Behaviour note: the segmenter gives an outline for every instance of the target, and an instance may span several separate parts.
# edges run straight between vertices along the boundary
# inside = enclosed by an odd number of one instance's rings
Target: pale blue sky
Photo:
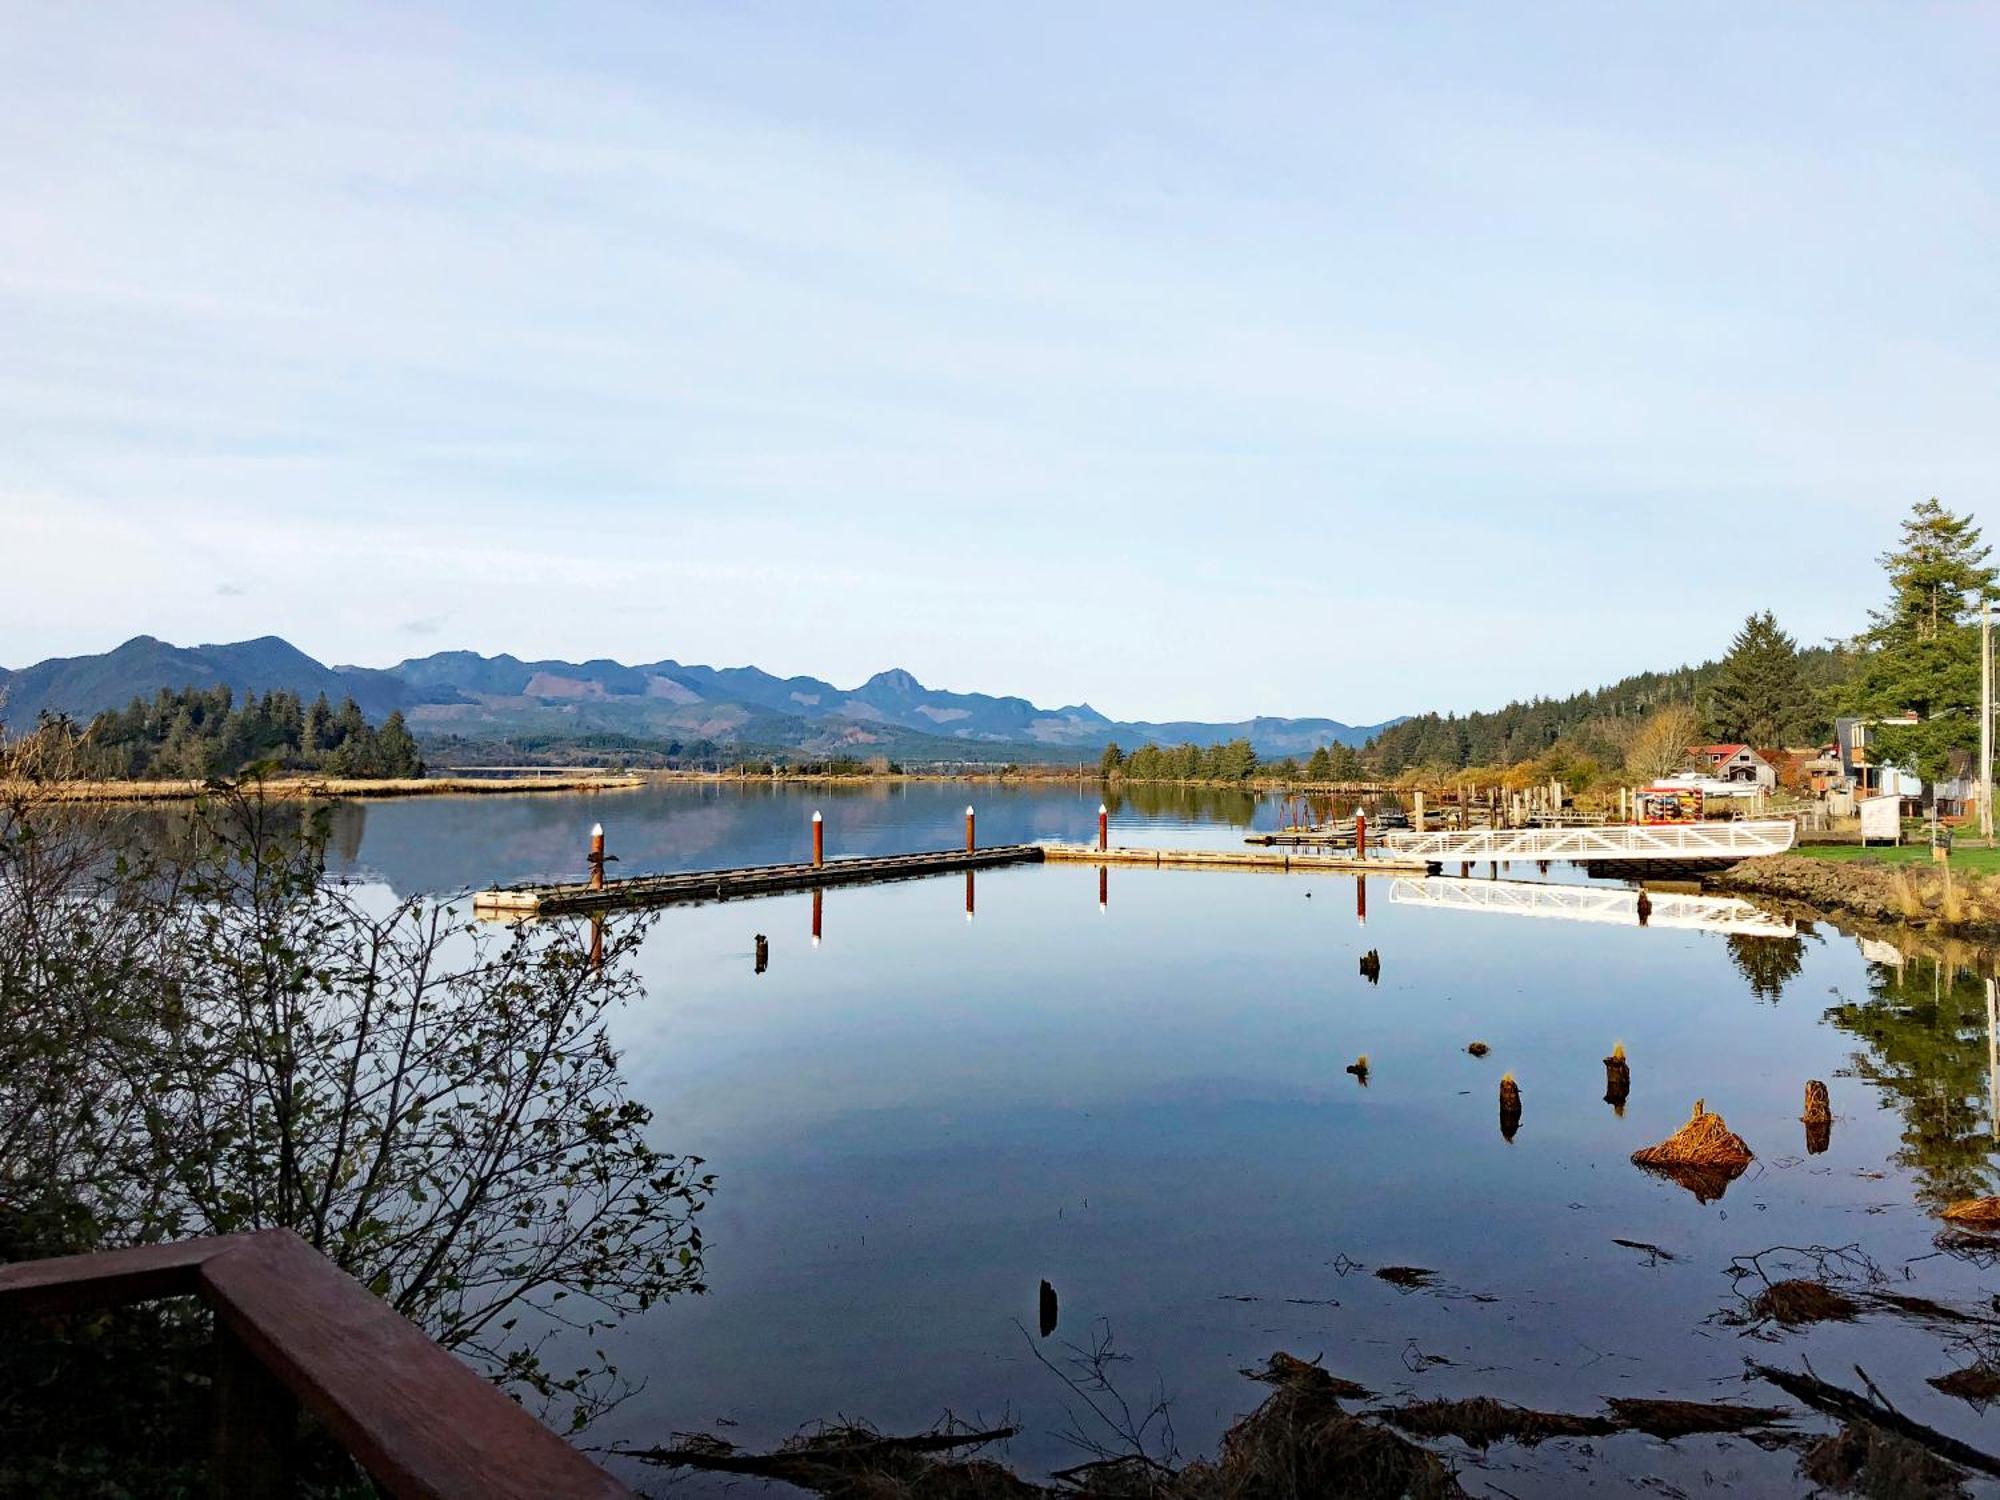
[[[1852,629],[1879,591],[1873,560],[1919,497],[2000,519],[2000,10],[1990,5],[549,5],[210,7],[0,2],[0,665],[105,648],[141,630],[186,643],[277,632],[324,659],[380,664],[440,648],[744,664],[851,681],[893,663],[931,682],[1152,717],[1323,713],[1355,721],[1574,688],[1721,650],[1746,611],[1767,606],[1806,640]]]

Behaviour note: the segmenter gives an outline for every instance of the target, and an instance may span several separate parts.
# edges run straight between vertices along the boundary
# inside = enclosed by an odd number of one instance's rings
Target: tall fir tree
[[[1996,572],[1987,562],[1991,549],[1970,517],[1953,514],[1933,498],[1917,504],[1902,525],[1900,547],[1881,556],[1892,589],[1887,605],[1873,612],[1862,642],[1868,650],[1847,695],[1847,707],[1864,718],[1879,720],[1915,715],[1916,723],[1882,725],[1870,731],[1881,761],[1912,771],[1929,787],[1948,773],[1953,752],[1977,748],[1980,682],[1977,627],[1970,617],[1966,595],[1996,598]]]
[[[1722,664],[1710,700],[1710,729],[1720,740],[1745,742],[1755,748],[1781,747],[1789,737],[1805,730],[1811,717],[1811,695],[1793,638],[1780,629],[1771,611],[1749,615]]]

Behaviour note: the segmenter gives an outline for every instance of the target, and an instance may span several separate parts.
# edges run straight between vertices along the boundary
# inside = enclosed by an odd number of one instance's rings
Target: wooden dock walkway
[[[832,859],[818,866],[808,862],[636,876],[606,880],[600,887],[586,882],[513,886],[475,893],[474,915],[495,920],[594,914],[621,909],[707,902],[811,890],[833,886],[913,879],[1007,865],[1048,862],[1299,872],[1313,871],[1394,876],[1424,875],[1426,864],[1405,859],[1288,851],[1177,850],[1034,842],[985,848]]]
[[[1353,854],[1300,853],[1282,849],[1237,851],[1219,850],[1176,850],[1116,846],[1102,850],[1094,845],[1049,843],[1041,846],[1049,862],[1241,869],[1272,871],[1319,871],[1356,874],[1423,875],[1427,869],[1425,862],[1391,857],[1356,858]]]
[[[476,916],[514,920],[527,917],[586,914],[625,908],[704,902],[792,892],[833,886],[917,878],[1013,864],[1041,862],[1045,848],[1037,844],[1013,844],[986,848],[830,859],[818,866],[808,862],[636,876],[606,880],[601,887],[584,882],[511,887],[478,892],[473,899]]]

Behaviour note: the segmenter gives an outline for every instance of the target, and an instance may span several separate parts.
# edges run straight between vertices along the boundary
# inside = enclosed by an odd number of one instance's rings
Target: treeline
[[[1830,736],[1837,691],[1853,672],[1854,653],[1840,648],[1795,646],[1767,616],[1752,616],[1757,627],[1747,644],[1740,635],[1738,645],[1758,654],[1757,669],[1771,669],[1771,633],[1780,637],[1776,653],[1786,658],[1773,669],[1790,677],[1789,685],[1777,689],[1790,703],[1776,720],[1751,721],[1763,712],[1761,700],[1746,709],[1742,694],[1732,694],[1733,675],[1749,665],[1738,649],[1728,659],[1661,672],[1638,673],[1603,688],[1562,698],[1517,701],[1495,711],[1456,715],[1423,714],[1380,732],[1365,749],[1366,760],[1380,773],[1391,777],[1410,769],[1508,766],[1539,759],[1558,749],[1567,757],[1617,768],[1643,723],[1662,710],[1680,705],[1694,713],[1696,738],[1749,742],[1760,748],[1817,744]]]
[[[252,763],[275,763],[279,768],[358,778],[401,778],[422,776],[425,764],[400,712],[393,712],[379,728],[369,724],[352,698],[334,707],[323,694],[308,705],[295,693],[280,691],[247,696],[239,706],[227,685],[213,688],[163,689],[151,699],[135,698],[125,709],[102,712],[80,729],[67,717],[46,715],[13,753],[17,763],[66,766],[74,776],[109,779],[193,779],[234,775]]]

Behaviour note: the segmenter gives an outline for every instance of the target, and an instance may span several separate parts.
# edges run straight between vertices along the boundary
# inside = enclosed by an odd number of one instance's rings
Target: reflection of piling
[[[754,973],[759,974],[765,973],[768,967],[769,953],[769,941],[766,935],[760,933],[755,935]]]
[[[1613,1053],[1605,1058],[1606,1082],[1605,1102],[1611,1104],[1618,1116],[1622,1117],[1630,1091],[1630,1071],[1623,1046],[1621,1042],[1614,1045]]]
[[[591,834],[590,851],[588,856],[589,876],[588,884],[592,890],[604,889],[606,856],[604,830],[601,823],[593,826]]]
[[[1100,913],[1108,909],[1108,866],[1100,865],[1098,872],[1098,901]]]
[[[968,922],[973,920],[975,913],[975,872],[969,869],[965,873],[965,915]]]
[[[601,971],[603,964],[604,919],[601,914],[594,914],[590,919],[590,931],[589,966],[593,972]]]
[[[822,931],[823,897],[823,889],[815,886],[811,895],[811,942],[814,947],[818,947],[821,941]]]
[[[1371,949],[1359,959],[1359,974],[1373,984],[1379,984],[1381,965],[1378,950]]]
[[[824,825],[823,816],[819,811],[815,811],[812,818],[812,863],[814,867],[821,867],[824,863]]]
[[[1828,1089],[1823,1081],[1809,1079],[1805,1086],[1804,1109],[1801,1119],[1806,1128],[1806,1145],[1808,1154],[1821,1154],[1829,1149],[1832,1119]]]
[[[1642,927],[1647,927],[1653,908],[1648,894],[1642,887],[1638,893],[1636,907],[1638,924]]]
[[[1365,926],[1367,918],[1367,881],[1365,876],[1357,876],[1356,883],[1356,903],[1357,925]]]
[[[1521,1098],[1518,1086],[1511,1073],[1504,1074],[1499,1086],[1500,1129],[1504,1139],[1511,1144],[1519,1127],[1521,1116]]]

